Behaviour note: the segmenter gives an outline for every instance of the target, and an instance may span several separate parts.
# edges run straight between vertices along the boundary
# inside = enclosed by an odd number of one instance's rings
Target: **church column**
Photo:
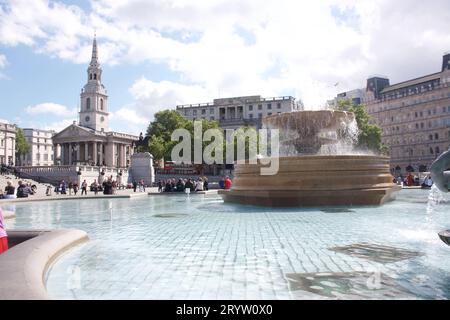
[[[84,145],[84,159],[87,163],[89,159],[89,146],[88,142],[85,142]]]
[[[60,164],[63,165],[65,164],[65,144],[63,143],[64,144],[60,144],[61,153],[60,154]]]
[[[99,146],[100,150],[99,158],[99,162],[102,167],[103,163],[103,142],[100,142]]]
[[[94,166],[98,165],[97,164],[97,158],[98,154],[97,149],[97,144],[96,140],[93,144],[93,158]]]
[[[78,162],[81,161],[80,150],[81,152],[81,145],[82,144],[78,143],[76,145],[76,160],[74,161]]]
[[[69,151],[68,158],[68,165],[72,165],[72,143],[69,143],[68,146]]]
[[[125,145],[123,144],[118,145],[120,146],[120,167],[125,167]]]

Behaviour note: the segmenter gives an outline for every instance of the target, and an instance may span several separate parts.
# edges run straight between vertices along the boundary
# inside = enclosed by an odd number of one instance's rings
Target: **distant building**
[[[427,171],[432,162],[444,151],[450,148],[450,53],[443,55],[443,62],[441,71],[418,78],[391,85],[388,78],[382,77],[373,77],[368,79],[364,100],[368,112],[371,116],[371,123],[380,125],[383,131],[382,142],[390,148],[391,164],[393,172],[399,173],[409,171]]]
[[[346,100],[350,100],[353,104],[357,105],[362,103],[365,97],[365,89],[356,89],[349,91],[340,93],[332,100],[328,101],[329,106],[333,108],[337,107],[340,101]]]
[[[109,131],[108,126],[108,96],[105,87],[102,83],[102,69],[98,60],[97,42],[94,37],[93,44],[92,57],[87,72],[87,82],[80,94],[81,106],[79,114],[79,122],[74,121],[74,123],[52,137],[55,150],[55,163],[61,165],[85,164],[111,167],[124,168],[129,166],[131,156],[134,150],[134,144],[139,138],[133,135]]]
[[[16,161],[18,166],[50,166],[54,164],[54,149],[52,140],[52,136],[56,133],[54,131],[44,130],[25,128],[23,130],[25,138],[27,142],[31,148],[29,153],[18,157]]]
[[[263,98],[258,95],[256,96],[249,96],[235,97],[216,99],[211,103],[180,105],[176,107],[177,111],[190,120],[201,120],[199,119],[215,120],[219,122],[219,126],[224,129],[235,129],[244,126],[260,127],[262,118],[273,114],[303,110],[303,104],[290,96],[271,98]]]
[[[0,164],[11,165],[15,164],[15,155],[16,133],[16,126],[11,124],[5,123],[0,123]]]

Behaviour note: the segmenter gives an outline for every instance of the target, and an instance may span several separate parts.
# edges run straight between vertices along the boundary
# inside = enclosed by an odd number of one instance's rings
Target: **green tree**
[[[179,141],[171,141],[171,136],[174,130],[183,128],[188,130],[191,134],[192,160],[193,162],[194,152],[194,121],[186,119],[178,112],[174,110],[164,110],[166,111],[161,111],[155,114],[155,120],[150,123],[147,129],[146,135],[150,137],[149,142],[149,152],[153,155],[155,159],[159,159],[163,158],[167,160],[171,160],[171,153],[173,148]],[[218,122],[202,119],[202,136],[207,129],[219,129]],[[202,142],[203,150],[210,142]]]
[[[358,139],[357,146],[361,148],[376,152],[387,154],[388,149],[381,141],[382,131],[381,127],[377,125],[373,125],[369,124],[370,117],[366,111],[364,105],[360,104],[354,104],[349,100],[343,100],[339,101],[338,110],[353,112],[359,129],[359,134]]]
[[[18,158],[21,156],[29,153],[31,149],[31,147],[27,142],[23,131],[21,128],[17,128],[16,131],[16,143],[15,147],[16,153],[16,158]]]

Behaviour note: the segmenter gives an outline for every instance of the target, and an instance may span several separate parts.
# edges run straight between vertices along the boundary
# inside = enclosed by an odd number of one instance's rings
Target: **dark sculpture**
[[[430,170],[432,179],[434,183],[439,190],[443,192],[449,192],[450,187],[449,183],[450,179],[450,171],[446,171],[450,169],[450,149],[443,153],[435,160],[431,166]]]

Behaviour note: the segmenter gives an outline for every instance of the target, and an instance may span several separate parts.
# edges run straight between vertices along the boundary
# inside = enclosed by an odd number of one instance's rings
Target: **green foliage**
[[[383,153],[387,153],[387,147],[381,143],[382,130],[381,127],[377,125],[373,125],[369,124],[370,117],[367,113],[364,105],[360,104],[358,105],[352,104],[350,100],[344,100],[339,102],[338,110],[353,112],[355,115],[356,121],[360,132],[359,133],[357,145],[360,148],[365,149],[376,152]]]
[[[191,133],[192,158],[194,155],[194,122],[185,118],[178,112],[174,110],[165,110],[155,114],[155,119],[148,127],[146,135],[151,137],[149,140],[149,150],[156,159],[160,159],[171,160],[171,154],[173,147],[179,143],[178,141],[171,141],[171,134],[177,129],[185,128]],[[202,119],[202,138],[205,131],[209,129],[219,129],[218,122]],[[210,142],[202,142],[203,150]]]
[[[31,148],[31,147],[27,142],[25,138],[23,130],[19,128],[17,128],[16,131],[16,144],[15,148],[16,150],[16,154],[19,156],[24,155],[30,152]]]

